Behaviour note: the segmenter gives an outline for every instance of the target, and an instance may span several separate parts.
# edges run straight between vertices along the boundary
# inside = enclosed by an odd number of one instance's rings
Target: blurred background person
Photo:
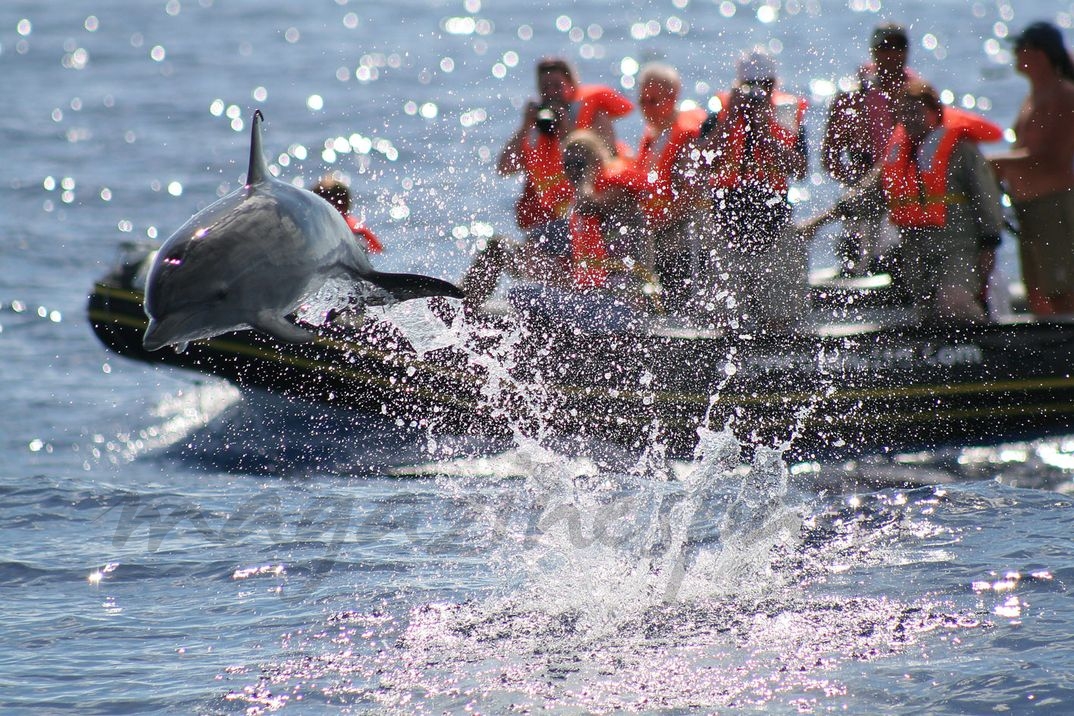
[[[351,200],[349,188],[345,182],[337,176],[332,174],[323,176],[311,190],[328,201],[340,212],[351,230],[356,236],[362,239],[362,244],[369,254],[378,254],[383,252],[383,244],[375,234],[360,220],[351,213]]]
[[[859,70],[859,85],[852,90],[836,95],[829,110],[821,151],[822,162],[828,174],[846,187],[859,182],[883,157],[896,125],[895,102],[907,80],[917,76],[907,67],[909,40],[906,31],[900,24],[888,23],[877,26],[872,33],[870,44],[872,61]],[[852,208],[842,219],[843,229],[835,249],[842,273],[849,275],[867,273],[887,242],[883,240],[882,233],[886,228],[884,199],[880,191],[858,197]]]
[[[684,151],[696,140],[707,114],[703,108],[679,110],[681,79],[675,67],[661,63],[650,63],[642,67],[638,75],[638,102],[644,125],[636,156],[637,168],[646,181],[640,202],[645,213],[648,245],[642,260],[658,275],[662,287],[664,307],[671,312],[684,308],[695,289],[694,279],[698,268],[697,238],[694,223],[703,194],[681,177],[678,171]]]
[[[924,322],[977,321],[987,318],[986,291],[1003,225],[1000,191],[990,168],[977,146],[974,122],[959,120],[959,115],[945,120],[945,109],[934,89],[922,80],[910,80],[897,104],[898,125],[879,175],[892,223],[899,229],[902,251],[902,277]]]
[[[1017,71],[1028,79],[1030,88],[1013,126],[1016,139],[1011,152],[991,157],[992,164],[1011,197],[1019,225],[1019,252],[1030,311],[1037,315],[1074,314],[1074,65],[1058,28],[1048,22],[1035,22],[1016,37],[1014,45]]]
[[[779,90],[776,62],[766,53],[756,51],[743,55],[737,64],[735,85],[731,91],[719,95],[721,109],[707,119],[687,161],[698,163],[692,177],[711,190],[712,231],[704,245],[705,274],[713,286],[705,289],[707,306],[714,291],[728,291],[727,305],[749,324],[778,331],[793,330],[805,310],[807,279],[807,248],[791,224],[791,208],[788,198],[789,182],[804,178],[807,166],[804,120],[806,101]]]

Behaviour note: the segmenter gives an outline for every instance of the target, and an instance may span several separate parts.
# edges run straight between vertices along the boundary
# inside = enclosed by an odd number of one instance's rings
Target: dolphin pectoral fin
[[[359,276],[364,280],[374,283],[392,294],[397,300],[402,301],[431,296],[444,296],[461,299],[464,295],[462,291],[453,284],[442,279],[416,274],[374,272]]]
[[[288,321],[283,317],[267,311],[263,311],[258,314],[256,322],[252,323],[253,328],[284,341],[292,343],[299,343],[310,342],[315,338],[315,334]]]

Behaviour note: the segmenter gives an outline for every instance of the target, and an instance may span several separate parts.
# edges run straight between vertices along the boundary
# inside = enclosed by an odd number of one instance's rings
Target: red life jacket
[[[362,238],[367,251],[372,254],[378,254],[383,252],[383,245],[373,232],[362,224],[357,218],[352,215],[348,214],[343,217],[354,235]]]
[[[610,117],[614,119],[628,115],[634,108],[633,103],[626,97],[610,87],[602,85],[579,85],[571,100],[579,103],[577,115],[575,119],[575,129],[589,129],[597,112],[602,110]]]
[[[524,232],[555,219],[564,218],[573,199],[573,190],[563,170],[562,149],[556,138],[540,134],[534,144],[529,136],[525,138],[522,144],[525,185],[522,194],[516,203],[516,222]],[[622,117],[632,111],[634,105],[626,97],[609,87],[598,85],[581,85],[576,89],[571,101],[579,103],[575,124],[576,129],[589,129],[597,112],[602,111],[614,118]]]
[[[606,286],[608,273],[605,263],[607,258],[607,250],[603,235],[601,217],[594,215],[583,215],[576,212],[571,214],[570,225],[572,260],[572,273],[575,286],[579,288],[602,287]]]
[[[516,203],[516,222],[523,232],[554,220],[565,217],[573,199],[574,191],[564,171],[561,145],[555,137],[539,133],[534,144],[526,137],[522,146],[525,181],[523,192]]]
[[[724,153],[714,164],[716,170],[714,186],[720,188],[733,188],[746,181],[766,186],[778,192],[785,192],[789,186],[789,176],[770,158],[758,155],[748,169],[744,166],[746,137],[745,120],[740,120],[732,127],[724,147]],[[775,117],[770,126],[769,130],[776,140],[787,147],[793,147],[797,140],[807,106],[806,100],[777,90],[771,96]],[[729,107],[730,93],[725,92],[718,95],[723,107]]]
[[[701,126],[707,115],[704,109],[696,108],[678,113],[675,121],[668,130],[668,136],[662,148],[655,147],[658,136],[650,127],[646,126],[641,139],[636,159],[638,170],[644,174],[646,182],[645,191],[641,194],[642,206],[651,227],[661,227],[669,223],[672,218],[676,194],[672,179],[672,171],[681,149],[699,135]]]
[[[607,264],[608,253],[603,231],[603,216],[573,212],[570,218],[570,228],[572,259],[572,273],[575,286],[580,288],[606,287],[609,272]],[[614,188],[619,188],[638,194],[645,189],[647,183],[644,176],[638,171],[633,161],[617,157],[602,169],[594,181],[593,190],[598,195]]]
[[[901,125],[896,128],[882,170],[882,183],[888,203],[890,219],[895,226],[906,228],[942,227],[946,223],[946,205],[966,201],[965,196],[948,192],[948,169],[951,156],[959,140],[976,141],[996,141],[1002,137],[1002,129],[979,115],[955,108],[944,107],[942,125],[936,131],[941,133],[929,165],[921,170],[912,158],[909,138]]]

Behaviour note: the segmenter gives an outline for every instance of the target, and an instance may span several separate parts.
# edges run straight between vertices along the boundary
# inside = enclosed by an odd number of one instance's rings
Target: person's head
[[[912,140],[920,140],[942,123],[943,113],[943,105],[937,92],[931,85],[919,79],[912,79],[905,84],[904,90],[899,98],[897,108],[897,114],[898,120]]]
[[[770,95],[774,91],[777,80],[777,66],[775,60],[768,54],[758,50],[754,50],[741,56],[736,65],[736,79],[738,87],[747,91]]]
[[[313,192],[325,199],[330,203],[342,214],[347,214],[350,209],[350,194],[348,186],[340,179],[332,174],[323,176],[312,189]]]
[[[592,181],[604,165],[612,159],[611,154],[603,140],[594,132],[587,130],[576,130],[567,137],[563,151],[563,157],[564,169],[569,181],[576,186]]]
[[[576,75],[569,62],[562,58],[546,58],[538,62],[536,69],[538,91],[543,103],[565,103],[571,100],[577,85]]]
[[[649,63],[642,67],[638,75],[639,103],[641,113],[646,123],[655,127],[664,128],[670,125],[676,115],[678,98],[681,87],[681,79],[675,67],[662,63]]]
[[[872,34],[870,44],[871,53],[876,72],[879,77],[901,77],[904,73],[908,57],[909,47],[909,38],[904,27],[894,23],[885,23],[876,27]]]
[[[1041,21],[1030,24],[1015,38],[1014,43],[1018,71],[1031,76],[1038,73],[1044,68],[1048,68],[1069,79],[1074,80],[1074,64],[1065,46],[1061,31],[1050,23]]]

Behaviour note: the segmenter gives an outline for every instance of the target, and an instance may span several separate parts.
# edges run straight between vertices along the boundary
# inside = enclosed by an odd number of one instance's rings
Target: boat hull
[[[439,349],[420,356],[393,325],[370,318],[353,327],[325,326],[311,344],[288,344],[249,330],[191,344],[186,352],[147,352],[140,343],[146,323],[141,294],[125,277],[127,270],[96,283],[89,301],[89,322],[104,345],[121,356],[152,364],[165,364],[225,378],[239,385],[390,416],[439,432],[507,436],[515,429],[601,439],[640,449],[657,439],[674,455],[687,455],[695,447],[698,426],[730,427],[747,442],[786,446],[794,456],[807,459],[868,452],[931,449],[950,444],[986,444],[1074,431],[1074,324],[1021,322],[966,327],[951,331],[909,327],[801,335],[720,337],[681,331],[583,333],[570,323],[531,318],[503,364],[514,366],[504,374],[487,369],[505,349],[495,336],[508,328],[505,317],[484,316],[485,345]]]

